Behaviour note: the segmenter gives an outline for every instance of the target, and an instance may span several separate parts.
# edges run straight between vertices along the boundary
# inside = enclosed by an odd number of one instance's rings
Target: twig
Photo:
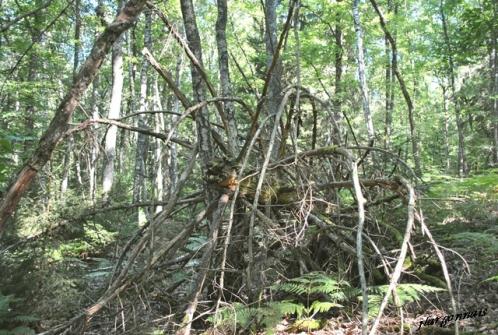
[[[410,239],[414,223],[415,207],[415,193],[413,187],[406,180],[399,178],[402,185],[404,185],[408,192],[408,206],[407,223],[401,248],[397,263],[393,272],[391,275],[391,279],[386,293],[380,305],[378,314],[374,321],[371,329],[368,335],[375,335],[385,308],[393,291],[395,290],[402,271],[408,248],[408,243]]]

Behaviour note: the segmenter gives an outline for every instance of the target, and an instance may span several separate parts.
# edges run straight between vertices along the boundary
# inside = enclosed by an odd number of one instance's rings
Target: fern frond
[[[444,291],[444,289],[427,285],[410,283],[397,284],[396,293],[400,304],[404,305],[412,302],[419,301],[424,294],[442,291]],[[369,316],[373,316],[377,314],[384,296],[388,289],[389,285],[382,285],[378,286],[373,286],[368,288],[369,293],[368,297],[369,301]],[[391,295],[390,302],[391,304],[393,302],[393,298]],[[361,296],[359,296],[359,300],[361,300]]]
[[[327,302],[316,300],[312,302],[311,307],[307,308],[307,312],[312,314],[313,315],[320,313],[328,312],[331,308],[336,307],[343,307],[342,305],[335,303],[331,302]]]

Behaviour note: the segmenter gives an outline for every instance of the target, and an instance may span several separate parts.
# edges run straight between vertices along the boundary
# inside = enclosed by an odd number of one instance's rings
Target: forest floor
[[[427,222],[436,240],[443,248],[457,306],[457,313],[481,311],[487,315],[471,317],[459,322],[461,334],[498,334],[498,169],[494,169],[462,179],[441,175],[431,176],[426,188],[419,200],[422,205]],[[422,326],[418,329],[421,321],[454,314],[448,293],[443,292],[437,295],[433,294],[423,301],[407,306],[407,311],[403,314],[405,334],[454,334],[454,322],[448,322],[443,328],[439,324],[432,326]],[[361,315],[352,318],[344,314],[338,317],[328,319],[322,329],[313,331],[289,331],[292,327],[285,321],[278,326],[275,333],[279,335],[293,334],[334,335],[352,335],[361,334]],[[400,334],[401,317],[394,312],[382,318],[378,334]],[[413,239],[413,244],[424,243],[426,238],[418,234]],[[434,274],[443,279],[441,270],[437,269]]]

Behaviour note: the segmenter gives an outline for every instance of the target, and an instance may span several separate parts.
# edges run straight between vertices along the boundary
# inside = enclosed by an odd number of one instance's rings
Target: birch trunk
[[[112,85],[111,98],[108,115],[108,119],[116,119],[120,117],[121,113],[121,104],[124,78],[123,69],[123,54],[122,50],[123,46],[123,39],[121,36],[113,46],[112,53]],[[116,126],[112,125],[108,129],[105,141],[105,158],[103,170],[103,200],[108,201],[109,194],[112,188],[114,177],[114,166],[116,153],[117,133],[118,130]]]
[[[353,0],[353,11],[354,27],[356,35],[356,48],[358,64],[358,73],[360,84],[360,89],[361,93],[364,116],[366,124],[368,139],[371,146],[375,139],[375,135],[374,126],[370,109],[368,87],[365,69],[364,51],[363,38],[363,31],[361,26],[359,10],[359,0]]]

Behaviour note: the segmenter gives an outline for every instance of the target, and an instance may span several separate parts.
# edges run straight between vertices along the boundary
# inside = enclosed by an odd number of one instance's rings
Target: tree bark
[[[493,125],[494,131],[494,156],[493,160],[495,165],[498,165],[498,33],[497,29],[492,27],[492,42],[493,52],[492,77],[492,85],[493,89],[490,96],[492,97],[492,116],[494,119]],[[496,2],[497,1],[493,1],[493,21],[495,25],[498,20],[498,6]]]
[[[60,103],[48,128],[44,133],[35,151],[9,186],[0,203],[0,234],[2,234],[6,222],[16,208],[24,192],[27,190],[33,179],[37,174],[50,159],[55,148],[58,143],[64,135],[68,128],[71,117],[83,94],[96,75],[111,47],[121,34],[130,27],[141,12],[145,4],[145,0],[130,0],[114,20],[95,41],[93,48],[85,62],[81,67],[70,89]]]
[[[265,39],[267,62],[267,71],[269,71],[272,65],[273,57],[279,57],[276,55],[277,43],[277,16],[276,12],[278,1],[276,0],[265,0],[265,27],[266,25],[265,34]],[[276,61],[269,82],[267,100],[267,115],[271,115],[276,113],[280,104],[281,98],[282,63],[280,57]],[[268,133],[272,130],[272,124],[270,121],[267,125],[268,129]],[[277,144],[275,148],[280,147]]]
[[[155,185],[154,183],[155,199],[161,202],[164,198],[164,190],[165,186],[164,169],[166,164],[165,153],[163,150],[162,142],[160,139],[156,139],[154,145],[155,143],[154,154],[154,161],[155,167],[154,171],[155,175]],[[158,75],[154,76],[153,89],[153,106],[154,110],[162,110],[162,105],[161,98],[158,85]],[[164,115],[161,113],[157,113],[155,116],[154,130],[158,133],[164,132]],[[157,206],[155,209],[155,213],[162,211],[162,206]]]
[[[63,169],[63,173],[61,181],[61,189],[60,187],[61,194],[64,194],[67,190],[69,182],[69,178],[72,164],[75,160],[74,147],[74,139],[72,135],[69,135],[67,143],[67,149],[64,155]],[[74,45],[73,68],[73,81],[76,79],[78,64],[79,66],[80,42],[81,25],[80,4],[80,0],[75,0],[74,7],[75,18],[74,39]]]
[[[448,69],[448,73],[450,81],[451,97],[453,104],[455,112],[458,137],[458,176],[463,177],[466,172],[466,168],[465,147],[464,138],[463,123],[461,119],[461,114],[460,105],[457,100],[456,92],[455,75],[455,67],[453,57],[453,49],[449,35],[447,21],[444,10],[444,1],[442,0],[440,2],[440,12],[442,23],[444,36],[447,52]]]
[[[93,204],[95,201],[97,178],[96,169],[99,146],[98,138],[96,130],[92,128],[91,149],[88,165],[89,185],[89,196]],[[97,92],[98,88],[98,76],[96,76],[92,84],[92,92],[91,99],[92,103],[91,107],[92,111],[92,118],[96,119],[100,118],[99,112]]]
[[[181,8],[188,45],[190,49],[199,63],[203,67],[201,43],[199,34],[196,22],[196,18],[193,5],[192,0],[181,0]],[[207,163],[211,161],[213,150],[209,119],[208,120],[207,109],[204,108],[196,112],[196,127],[198,143],[200,151],[201,164],[203,168],[204,172],[207,167]],[[191,64],[191,73],[193,92],[195,103],[200,102],[205,100],[206,91],[205,84],[199,71],[194,64]],[[210,196],[208,200],[209,202],[214,199]]]
[[[108,115],[108,119],[118,119],[121,114],[121,104],[124,78],[123,69],[123,36],[121,36],[112,47],[112,83],[111,98]],[[113,185],[114,175],[114,167],[116,151],[117,135],[118,129],[115,125],[111,125],[107,131],[105,142],[105,157],[103,171],[103,188],[102,190],[104,202],[108,201],[108,197]]]
[[[210,225],[210,244],[201,262],[202,266],[198,275],[191,293],[191,299],[185,311],[181,327],[176,334],[181,335],[189,335],[194,314],[197,308],[211,259],[211,253],[216,244],[220,217],[218,218],[211,215],[208,218]],[[212,161],[213,157],[213,149],[210,124],[207,115],[208,109],[205,107],[195,112],[195,118],[197,135],[197,139],[201,161],[201,169],[204,177],[208,167],[208,163]],[[197,60],[201,68],[203,68],[203,60],[201,44],[199,33],[197,26],[195,13],[192,0],[181,0],[180,2],[184,25],[189,48]],[[194,104],[205,100],[206,92],[206,83],[203,79],[201,73],[194,63],[190,63]],[[214,192],[203,177],[207,203],[211,203],[215,198]],[[222,213],[228,199],[221,197],[218,209]],[[225,203],[221,203],[223,199]]]
[[[450,167],[450,160],[449,139],[449,117],[448,113],[447,94],[447,87],[443,83],[442,87],[443,95],[442,100],[443,98],[443,111],[444,133],[443,132],[444,139],[445,161],[445,171],[449,173]]]
[[[385,107],[386,109],[385,123],[384,140],[384,148],[388,150],[391,144],[392,124],[392,115],[394,108],[394,79],[393,64],[397,58],[397,52],[390,47],[389,42],[387,36],[385,36],[386,69],[386,97],[385,95],[386,103]],[[388,0],[388,7],[390,12],[393,11],[395,16],[397,13],[397,4],[392,0]],[[396,38],[393,33],[393,38]]]
[[[370,109],[369,98],[368,86],[367,82],[364,55],[363,35],[363,31],[361,26],[359,10],[359,0],[353,0],[353,11],[354,27],[356,35],[356,48],[358,64],[358,73],[360,84],[360,89],[361,93],[364,116],[366,124],[368,139],[371,144],[375,141],[375,135],[374,126]]]
[[[334,35],[335,41],[334,65],[335,69],[334,84],[334,97],[333,101],[334,107],[334,115],[337,124],[340,124],[340,120],[342,119],[342,85],[343,63],[343,41],[342,43],[343,36],[340,12],[336,14],[336,19]],[[341,134],[337,134],[336,138],[339,139],[341,138]],[[343,0],[337,0],[338,3]]]
[[[133,202],[139,202],[145,199],[145,193],[146,189],[145,186],[146,164],[147,156],[146,158],[148,144],[147,137],[140,133],[139,132],[137,139],[134,174],[133,197]],[[149,86],[147,74],[149,64],[144,56],[143,58],[140,79],[140,90],[139,111],[144,112],[148,107],[148,103],[147,99],[148,93],[148,86]],[[151,25],[152,21],[151,16],[151,12],[147,11],[145,15],[144,42],[145,47],[152,50],[151,29]],[[139,114],[138,119],[138,128],[147,128],[146,114]]]
[[[410,94],[405,83],[400,71],[399,72],[396,56],[392,60],[392,68],[397,79],[408,109],[408,117],[410,128],[410,140],[412,147],[412,152],[415,168],[415,172],[419,177],[422,174],[419,145],[419,140],[414,117],[415,113],[414,105]],[[380,25],[391,46],[394,53],[397,54],[397,45],[395,40],[387,28],[386,22],[384,16],[375,0],[370,0],[370,1],[380,20]]]
[[[218,59],[220,78],[221,92],[223,97],[231,97],[231,84],[228,60],[228,53],[226,35],[227,13],[227,0],[217,0],[218,15],[216,23],[216,37],[218,53]],[[225,109],[224,114],[226,115],[228,123],[227,135],[228,139],[227,143],[230,154],[234,159],[236,157],[237,139],[237,127],[235,117],[234,105],[232,101],[227,101],[223,104]]]

